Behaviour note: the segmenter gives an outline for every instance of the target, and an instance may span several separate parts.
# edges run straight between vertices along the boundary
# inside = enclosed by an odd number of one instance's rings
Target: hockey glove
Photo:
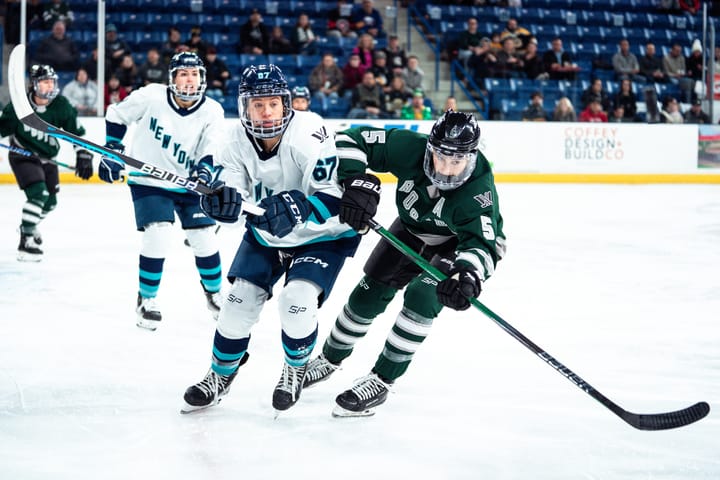
[[[341,199],[339,211],[339,218],[341,222],[346,223],[354,229],[362,234],[367,233],[368,229],[368,221],[373,218],[377,211],[378,204],[380,199],[380,180],[375,176],[371,174],[360,174],[346,179],[342,182],[345,189]]]
[[[112,183],[115,181],[121,180],[123,177],[122,173],[124,169],[124,163],[123,163],[111,158],[102,156],[98,170],[98,174],[100,179],[108,183]],[[122,153],[124,150],[124,145],[118,142],[107,142],[105,148]]]
[[[192,167],[189,173],[189,177],[196,180],[201,183],[207,185],[211,183],[213,175],[213,167],[208,164],[204,162],[200,162]]]
[[[246,221],[250,225],[258,229],[266,231],[275,236],[279,237],[283,237],[289,234],[295,226],[304,223],[313,211],[312,206],[303,193],[297,190],[284,191],[266,198],[259,203],[259,206],[265,209],[265,213],[260,216],[248,215]]]
[[[93,155],[89,151],[82,149],[76,150],[76,158],[75,175],[79,177],[84,180],[88,180],[93,174],[93,163],[92,165]]]
[[[217,180],[208,186],[214,191],[210,193],[202,195],[200,201],[200,207],[210,217],[223,222],[232,223],[237,221],[242,209],[242,198],[235,188],[225,185],[225,182]]]
[[[447,278],[439,283],[436,289],[438,298],[442,304],[455,310],[466,310],[470,305],[469,299],[476,297],[481,293],[481,281],[476,272],[472,267],[461,264],[453,267],[448,274]]]

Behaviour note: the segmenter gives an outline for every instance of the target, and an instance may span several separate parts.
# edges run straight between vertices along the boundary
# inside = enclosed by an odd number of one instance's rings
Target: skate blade
[[[183,415],[191,414],[197,412],[204,410],[216,405],[219,403],[219,399],[218,402],[205,406],[195,406],[191,405],[184,401],[182,408],[181,406],[180,413]]]
[[[337,418],[367,417],[375,415],[375,408],[370,408],[359,412],[348,410],[336,404],[332,412],[332,417]]]
[[[154,331],[158,328],[157,327],[160,322],[159,321],[151,320],[147,320],[139,317],[136,323],[136,326],[142,329],[150,331]]]
[[[24,252],[18,252],[17,256],[17,260],[21,262],[35,262],[33,263],[40,262],[42,259],[42,254],[35,254]]]

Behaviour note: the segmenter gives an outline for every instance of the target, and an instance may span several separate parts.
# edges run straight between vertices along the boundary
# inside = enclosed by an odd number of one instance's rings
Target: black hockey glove
[[[200,162],[192,167],[189,173],[189,177],[196,180],[202,184],[209,185],[212,180],[213,174],[213,167],[204,162]]]
[[[123,177],[122,173],[124,169],[124,163],[118,162],[117,160],[103,156],[99,164],[98,173],[100,179],[108,183],[112,183],[115,181],[121,180]],[[125,148],[123,144],[118,142],[109,142],[105,144],[105,148],[122,153]]]
[[[470,305],[469,299],[476,297],[481,293],[481,281],[476,272],[472,267],[462,264],[453,267],[448,274],[447,278],[439,283],[436,289],[438,298],[442,304],[455,310],[466,310]]]
[[[368,222],[376,214],[381,192],[380,181],[377,177],[371,174],[361,174],[344,179],[342,183],[345,189],[341,199],[339,211],[339,217],[340,221],[349,225],[355,230],[363,234],[368,232]]]
[[[76,156],[75,175],[84,180],[88,180],[93,174],[93,163],[92,165],[93,155],[89,151],[82,149],[76,150]]]
[[[259,206],[265,209],[265,214],[258,216],[252,215],[248,215],[246,219],[247,224],[251,225],[258,229],[266,231],[273,235],[281,238],[287,235],[293,230],[295,226],[304,223],[313,211],[312,205],[303,193],[297,190],[284,191],[266,198],[259,203]]]
[[[242,209],[242,198],[235,188],[227,186],[224,181],[215,181],[208,186],[214,191],[207,194],[203,194],[200,199],[200,207],[208,216],[219,221],[230,223],[237,222]]]

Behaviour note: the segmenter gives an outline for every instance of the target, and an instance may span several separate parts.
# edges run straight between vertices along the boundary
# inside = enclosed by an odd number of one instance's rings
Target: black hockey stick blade
[[[638,414],[625,411],[621,413],[620,417],[629,424],[638,429],[651,431],[672,429],[682,427],[693,423],[707,416],[710,410],[710,405],[706,402],[699,402],[694,405],[678,411],[654,414]]]
[[[52,137],[63,140],[134,168],[143,173],[171,183],[177,186],[202,194],[212,193],[211,189],[201,182],[186,178],[96,144],[88,140],[52,126],[39,117],[31,107],[25,88],[25,45],[19,43],[11,52],[8,64],[8,74],[9,92],[14,109],[19,120],[27,126]],[[262,215],[264,210],[248,202],[243,202],[242,208],[245,212],[257,215]]]
[[[505,331],[579,388],[585,392],[627,423],[636,429],[645,430],[664,430],[682,427],[693,423],[707,416],[710,410],[709,404],[705,402],[700,402],[687,408],[672,412],[652,414],[638,414],[626,411],[593,387],[579,376],[540,347],[502,318],[484,305],[475,298],[470,298],[470,303],[498,325]],[[438,281],[444,280],[447,276],[374,220],[369,219],[369,226],[395,248],[411,259],[424,271]]]

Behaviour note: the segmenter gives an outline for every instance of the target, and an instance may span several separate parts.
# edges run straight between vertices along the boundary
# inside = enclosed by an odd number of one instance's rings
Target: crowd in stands
[[[236,108],[235,87],[241,70],[247,62],[264,63],[273,59],[281,61],[292,86],[308,87],[311,109],[329,117],[426,119],[436,117],[442,109],[436,109],[426,95],[425,75],[419,57],[405,51],[396,35],[386,33],[382,16],[372,0],[339,0],[325,4],[326,9],[312,13],[298,9],[281,16],[259,6],[239,11],[223,27],[211,29],[202,23],[144,27],[164,30],[162,41],[155,34],[139,42],[139,32],[107,2],[109,21],[106,25],[104,66],[105,92],[97,92],[97,51],[86,54],[77,44],[89,45],[87,31],[80,32],[81,17],[70,7],[87,1],[27,0],[28,25],[32,31],[45,33],[30,36],[31,61],[50,64],[61,73],[69,97],[83,114],[94,114],[95,95],[104,95],[106,108],[142,85],[167,82],[167,65],[173,54],[183,51],[197,52],[207,67],[208,95],[221,101],[231,115]],[[481,100],[489,103],[490,119],[608,121],[637,122],[650,120],[644,106],[648,86],[653,86],[662,105],[656,121],[678,122],[673,99],[687,122],[705,121],[701,102],[704,92],[698,88],[703,66],[703,47],[697,38],[691,45],[660,39],[639,45],[629,38],[615,38],[615,48],[597,54],[590,63],[585,56],[580,60],[575,44],[569,49],[562,34],[540,36],[537,25],[512,16],[492,28],[472,16],[465,18],[462,30],[444,39],[447,58],[459,60],[467,80],[480,87]],[[437,0],[431,4],[485,8],[508,7],[520,11],[522,0]],[[687,0],[656,0],[658,13],[697,15],[703,2]],[[6,40],[16,43],[20,0],[8,0],[6,10]],[[431,2],[417,0],[408,3],[422,8]],[[516,117],[506,115],[513,104]],[[204,2],[231,6],[234,2]],[[720,63],[720,49],[714,56]]]

